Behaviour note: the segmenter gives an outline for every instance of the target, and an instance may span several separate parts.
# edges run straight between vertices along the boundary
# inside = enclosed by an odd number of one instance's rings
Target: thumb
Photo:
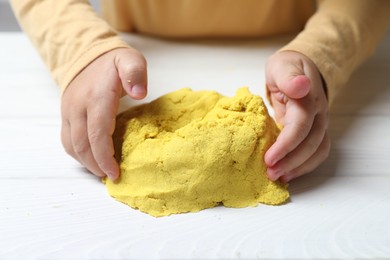
[[[299,99],[305,97],[309,93],[311,86],[311,81],[309,77],[305,73],[303,65],[304,61],[296,57],[295,53],[288,52],[282,52],[275,55],[268,61],[267,67],[266,80],[271,92],[279,92],[283,93],[286,97],[294,99]]]
[[[287,97],[289,97],[293,99],[299,99],[304,97],[309,93],[311,85],[311,81],[310,80],[307,76],[303,75],[295,75],[297,76],[292,76],[282,83],[280,87]]]
[[[116,61],[116,66],[121,82],[123,88],[127,94],[131,97],[135,99],[143,99],[147,94],[147,64],[145,59],[143,55],[137,51],[133,49],[124,49],[117,54]]]

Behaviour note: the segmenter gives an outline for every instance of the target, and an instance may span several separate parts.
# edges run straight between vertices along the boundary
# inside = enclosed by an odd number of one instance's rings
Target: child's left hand
[[[267,171],[268,177],[272,180],[279,180],[283,182],[287,182],[295,178],[313,170],[318,166],[327,158],[330,148],[330,140],[327,133],[328,121],[328,102],[322,80],[321,76],[315,64],[308,58],[300,53],[292,51],[282,51],[271,56],[266,65],[266,80],[267,86],[270,96],[270,101],[275,111],[276,121],[281,124],[283,128],[275,143],[269,149],[265,155],[265,162],[267,166]]]

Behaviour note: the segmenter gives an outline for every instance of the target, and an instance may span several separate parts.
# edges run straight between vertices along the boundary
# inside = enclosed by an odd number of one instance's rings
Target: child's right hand
[[[145,97],[147,93],[147,69],[146,61],[142,54],[135,50],[130,48],[119,48],[110,51],[97,58],[78,74],[69,85],[62,97],[61,111],[62,115],[62,124],[61,137],[63,145],[67,153],[73,157],[86,167],[94,174],[101,177],[106,176],[113,180],[119,176],[120,172],[118,165],[114,157],[114,149],[112,137],[115,127],[115,120],[119,105],[120,98],[126,94],[135,99],[141,99]]]

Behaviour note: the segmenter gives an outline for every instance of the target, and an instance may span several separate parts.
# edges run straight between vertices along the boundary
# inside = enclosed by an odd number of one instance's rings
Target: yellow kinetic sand
[[[289,196],[286,186],[276,182],[272,182],[267,178],[265,165],[263,160],[265,152],[274,142],[280,130],[268,113],[261,98],[250,93],[247,88],[240,88],[232,99],[207,90],[195,92],[190,89],[182,89],[163,96],[151,103],[132,108],[118,116],[117,127],[114,137],[117,153],[122,155],[120,159],[121,176],[115,183],[107,179],[105,181],[109,194],[118,200],[153,216],[164,216],[177,213],[195,212],[221,204],[227,207],[240,207],[255,206],[259,203],[275,205],[285,202]]]

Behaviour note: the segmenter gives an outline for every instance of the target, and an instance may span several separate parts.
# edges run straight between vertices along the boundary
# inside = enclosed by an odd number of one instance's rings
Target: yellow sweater
[[[11,0],[13,9],[22,27],[30,38],[52,73],[53,77],[63,90],[80,71],[98,56],[112,49],[129,46],[116,34],[115,30],[141,33],[158,36],[173,38],[218,37],[264,37],[283,33],[300,32],[296,38],[282,49],[300,52],[307,56],[316,64],[327,83],[329,98],[333,99],[337,89],[345,83],[354,69],[372,53],[384,34],[390,22],[390,0],[325,0],[321,1],[307,0],[134,0],[103,0],[102,4],[105,21],[94,12],[87,0]]]

